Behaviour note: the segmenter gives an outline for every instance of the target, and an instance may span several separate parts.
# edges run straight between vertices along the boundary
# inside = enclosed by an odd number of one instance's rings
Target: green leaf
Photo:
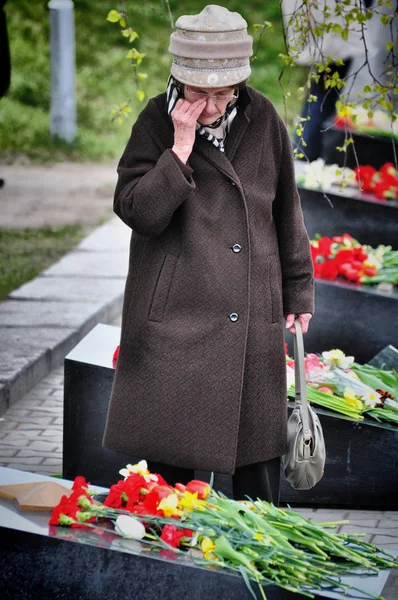
[[[386,50],[389,51],[393,50],[393,42],[390,42],[386,43]]]
[[[110,22],[115,23],[119,22],[121,15],[118,11],[114,10],[111,10],[108,14],[107,18],[105,19],[108,20]]]
[[[348,39],[348,29],[344,29],[346,30],[343,30],[342,35],[341,33],[343,40],[347,41]]]
[[[332,27],[332,32],[337,34],[341,34],[342,33],[342,29],[341,25],[337,24],[333,24]]]
[[[144,100],[145,96],[145,92],[142,90],[137,90],[136,93],[136,97],[139,102],[142,102]]]
[[[372,89],[370,85],[365,85],[363,89],[364,92],[367,93],[371,93],[372,91]]]
[[[147,73],[139,72],[137,72],[136,75],[137,79],[142,80],[146,79],[148,77]]]
[[[390,16],[388,15],[383,14],[380,19],[382,24],[384,25],[388,25],[390,21]]]

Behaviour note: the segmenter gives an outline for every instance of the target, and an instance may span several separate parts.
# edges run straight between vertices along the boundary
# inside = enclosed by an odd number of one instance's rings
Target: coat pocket
[[[275,254],[269,257],[269,282],[271,294],[272,318],[272,323],[280,322],[283,317],[283,307],[282,284],[282,279],[279,255]]]
[[[157,322],[161,322],[163,318],[166,307],[169,294],[178,257],[171,254],[166,254],[162,263],[149,310],[148,320]]]

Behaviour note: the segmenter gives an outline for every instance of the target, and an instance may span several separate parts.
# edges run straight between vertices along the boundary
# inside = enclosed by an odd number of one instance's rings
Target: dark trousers
[[[278,507],[279,503],[280,471],[280,457],[278,457],[264,462],[238,467],[232,477],[232,483],[233,495],[235,500],[245,500],[247,495],[254,500],[258,498],[271,502]],[[161,463],[153,462],[148,462],[149,471],[162,475],[169,485],[175,485],[176,482],[185,484],[189,481],[196,478],[194,470],[170,466]]]
[[[323,74],[321,74],[318,82],[311,80],[310,88],[302,110],[301,118],[311,117],[308,121],[303,122],[304,129],[302,137],[295,136],[294,146],[306,156],[301,160],[306,160],[313,161],[319,158],[324,158],[323,147],[323,135],[322,130],[335,114],[336,108],[336,103],[339,98],[339,92],[334,88],[326,88]],[[328,77],[332,76],[334,72],[338,72],[339,78],[344,78],[352,61],[348,58],[343,65],[330,64],[332,70]],[[309,95],[317,96],[317,100],[313,102],[308,102]],[[300,143],[302,139],[307,145],[305,146]]]

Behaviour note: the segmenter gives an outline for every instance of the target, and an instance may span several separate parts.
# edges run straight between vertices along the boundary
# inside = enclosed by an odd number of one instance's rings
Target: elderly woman
[[[294,315],[298,315],[305,331],[313,310],[313,276],[309,245],[295,182],[291,145],[285,126],[270,101],[260,93],[245,85],[250,73],[251,37],[247,35],[247,24],[240,15],[211,4],[198,15],[179,17],[169,46],[174,59],[166,92],[150,100],[136,121],[118,169],[119,176],[113,210],[132,230],[129,271],[125,290],[120,349],[103,443],[106,447],[134,457],[148,459],[150,467],[171,482],[192,480],[195,469],[232,474],[234,498],[258,497],[278,503],[280,460],[286,449],[286,421],[287,415],[284,340],[284,327],[293,330]]]

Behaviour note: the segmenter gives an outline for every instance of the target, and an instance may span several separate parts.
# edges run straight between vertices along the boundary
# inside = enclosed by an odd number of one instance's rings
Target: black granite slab
[[[380,200],[368,193],[361,193],[358,189],[346,188],[344,194],[340,194],[338,186],[331,186],[324,191],[307,188],[299,183],[298,188],[306,227],[310,238],[314,238],[315,234],[331,237],[337,235],[348,233],[361,243],[376,247],[381,244],[386,245],[391,245],[394,249],[398,248],[398,201],[386,201]],[[301,168],[299,161],[296,161],[297,169]]]
[[[252,598],[241,577],[218,570],[210,570],[196,565],[186,553],[175,554],[168,551],[162,554],[150,552],[142,543],[117,537],[110,534],[103,540],[88,530],[47,526],[50,512],[41,514],[29,512],[20,515],[14,503],[0,498],[0,546],[1,598],[5,600],[91,600],[95,598],[101,600],[174,600],[178,598],[189,600],[208,598],[223,600],[243,600]],[[345,582],[379,596],[385,588],[389,570],[381,570],[378,575],[369,577],[351,576],[344,578]],[[48,480],[48,478],[10,469],[0,468],[0,483],[9,483]],[[351,590],[347,596],[329,588],[314,592],[315,599],[360,600],[369,597],[362,593]],[[269,584],[264,589],[268,600],[292,600],[301,596]],[[70,487],[71,482],[61,481]]]
[[[323,133],[324,159],[327,164],[337,164],[341,166],[345,165],[353,169],[357,164],[364,165],[370,165],[377,169],[387,162],[394,162],[394,158],[398,153],[398,139],[380,135],[376,133],[372,134],[349,132],[353,137],[355,146],[355,154],[352,145],[347,146],[347,152],[342,152],[336,149],[344,145],[345,135],[344,130],[332,126],[328,128]]]
[[[315,289],[315,313],[311,321],[308,333],[304,336],[306,351],[318,353],[335,348],[339,348],[349,355],[353,355],[358,362],[364,364],[372,359],[374,355],[390,344],[398,347],[398,289],[394,288],[391,292],[380,292],[376,286],[366,286],[344,281],[329,281],[317,279]],[[286,336],[292,354],[292,340],[290,334]]]
[[[396,450],[398,446],[398,428],[386,423],[382,424],[367,418],[366,422],[354,421],[342,415],[337,417],[335,413],[313,405],[321,421],[326,447],[326,460],[324,477],[312,490],[294,490],[285,478],[281,477],[281,502],[292,505],[342,506],[358,508],[398,510],[398,454]],[[294,403],[289,403],[289,414]]]
[[[331,412],[316,408],[321,415],[327,447],[327,461],[324,479],[310,492],[295,492],[282,476],[281,502],[377,509],[398,510],[398,455],[396,451],[398,444],[398,428],[369,420],[365,423],[357,423]],[[114,373],[112,358],[114,347],[118,342],[120,328],[98,324],[66,358],[65,364],[64,418],[63,476],[71,480],[79,473],[95,484],[109,486],[119,480],[119,470],[129,463],[144,457],[131,457],[103,448],[101,443]],[[231,477],[216,474],[214,484],[217,489],[231,496]],[[200,471],[197,476],[202,479],[210,476]],[[327,343],[322,349],[335,347]],[[307,343],[307,348],[313,350],[312,346]]]

